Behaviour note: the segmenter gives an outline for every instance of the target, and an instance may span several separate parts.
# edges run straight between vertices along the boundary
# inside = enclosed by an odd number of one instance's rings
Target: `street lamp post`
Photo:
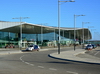
[[[55,27],[54,29],[54,42],[55,40]]]
[[[93,35],[92,31],[97,30],[95,29],[91,29],[92,38],[93,40]]]
[[[43,25],[41,23],[41,46],[42,48],[43,38]]]
[[[66,1],[62,1],[58,0],[58,26],[59,32],[58,41],[59,39],[58,44],[58,54],[60,54],[60,2],[76,2],[74,0]]]
[[[88,45],[89,43],[89,30],[88,31]],[[95,28],[92,26],[88,26],[88,30],[89,28]]]
[[[43,24],[41,22],[40,26],[41,24],[41,47],[42,49],[43,41]],[[44,23],[46,25],[49,23]]]
[[[22,19],[28,19],[30,17],[20,17],[18,18],[11,18],[14,19],[20,19],[20,51],[22,48]]]
[[[82,35],[83,33],[82,42],[82,46],[83,44],[82,48],[84,48],[84,24],[88,24],[90,22],[82,22]]]
[[[75,52],[75,48],[76,38],[76,17],[81,16],[86,16],[84,15],[74,15],[74,50]]]
[[[64,38],[64,33],[65,31],[63,29],[63,40]]]
[[[56,31],[55,26],[52,26],[54,31],[53,40],[55,41],[56,40],[55,37],[56,37],[55,33]]]

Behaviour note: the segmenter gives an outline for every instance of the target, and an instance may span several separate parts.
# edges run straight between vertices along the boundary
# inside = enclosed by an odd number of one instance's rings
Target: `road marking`
[[[56,70],[58,69],[52,68],[48,68],[51,70],[57,71]]]
[[[26,62],[24,61],[22,60],[22,62]]]
[[[98,51],[98,52],[93,55],[97,55],[100,51]]]
[[[45,68],[42,66],[37,66],[40,68]]]
[[[34,64],[31,64],[29,65],[34,66]]]
[[[31,63],[26,62],[21,58],[25,56],[26,55],[24,55],[20,57],[20,59],[22,62],[32,66],[34,66],[34,64],[29,64]]]
[[[67,73],[74,74],[78,74],[78,73],[70,71],[67,71]]]
[[[23,58],[21,57],[24,57],[24,55],[20,57],[20,59],[23,63],[25,61],[21,59]]]
[[[22,58],[24,55],[20,57],[20,60],[22,60]]]
[[[20,60],[26,64],[33,66],[36,66],[33,64],[29,64],[31,63],[25,62],[22,58],[26,55],[24,55],[20,57]],[[79,73],[68,71],[67,72],[68,73],[73,74],[77,74]],[[49,68],[49,70],[56,71],[58,70],[54,68]],[[38,66],[38,67],[43,69],[45,67],[41,66]]]
[[[26,64],[30,64],[31,63],[25,62]]]

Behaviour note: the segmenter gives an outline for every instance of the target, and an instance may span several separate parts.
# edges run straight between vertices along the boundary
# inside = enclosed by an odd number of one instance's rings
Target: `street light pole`
[[[41,47],[42,49],[43,39],[43,24],[41,22],[40,26],[41,24]],[[47,24],[49,23],[44,23]]]
[[[60,2],[76,2],[74,0],[66,1],[62,1],[58,0],[58,26],[59,32],[58,41],[59,39],[58,44],[58,54],[60,54]]]
[[[74,15],[74,50],[75,52],[75,48],[76,40],[76,17],[81,16],[86,16],[84,15]]]
[[[90,22],[82,22],[82,32],[83,36],[82,41],[82,46],[83,44],[82,48],[84,48],[84,24],[88,24]]]
[[[30,17],[20,17],[18,18],[11,18],[14,19],[20,19],[20,51],[22,48],[22,19],[28,19]]]
[[[43,25],[41,23],[41,46],[42,48],[43,38]]]
[[[83,36],[82,41],[83,47],[84,49],[84,22],[82,22],[82,30]]]
[[[93,35],[92,31],[97,30],[95,29],[91,29],[92,38],[93,40]]]
[[[59,39],[58,46],[58,54],[60,54],[60,0],[58,0],[58,24],[59,34],[58,41]]]
[[[54,42],[55,40],[55,27],[54,29]]]
[[[89,43],[89,30],[88,31],[88,45]],[[88,30],[89,28],[95,28],[92,26],[88,26]]]

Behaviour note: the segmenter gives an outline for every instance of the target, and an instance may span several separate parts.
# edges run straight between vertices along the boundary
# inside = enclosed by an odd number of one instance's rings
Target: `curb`
[[[3,55],[12,54],[23,53],[21,51],[13,52],[8,52],[10,51],[6,52],[1,52],[0,55]]]
[[[83,61],[72,60],[60,58],[52,56],[49,54],[48,53],[48,57],[55,59],[66,61],[76,62],[80,63],[93,64],[100,65],[100,63],[87,62]]]

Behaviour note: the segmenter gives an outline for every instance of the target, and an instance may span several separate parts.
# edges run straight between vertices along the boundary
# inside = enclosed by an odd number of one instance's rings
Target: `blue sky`
[[[17,19],[13,19],[11,18],[24,17],[30,17],[30,19],[24,19],[21,21],[35,24],[41,24],[49,26],[56,26],[57,28],[58,24],[58,0],[1,0],[0,3],[0,20],[5,21],[20,21]],[[74,27],[74,14],[79,15],[83,14],[87,16],[81,16],[76,18],[76,27],[77,27],[81,28],[82,26],[82,22],[91,22],[88,24],[84,24],[84,27],[87,28],[89,27],[87,26],[92,26],[95,28],[90,28],[90,30],[92,30],[93,39],[99,39],[100,35],[100,6],[100,0],[75,0],[75,2],[70,2],[62,3],[60,6],[60,18],[61,24],[60,22],[60,27]],[[63,1],[67,1],[65,0],[60,0]]]

